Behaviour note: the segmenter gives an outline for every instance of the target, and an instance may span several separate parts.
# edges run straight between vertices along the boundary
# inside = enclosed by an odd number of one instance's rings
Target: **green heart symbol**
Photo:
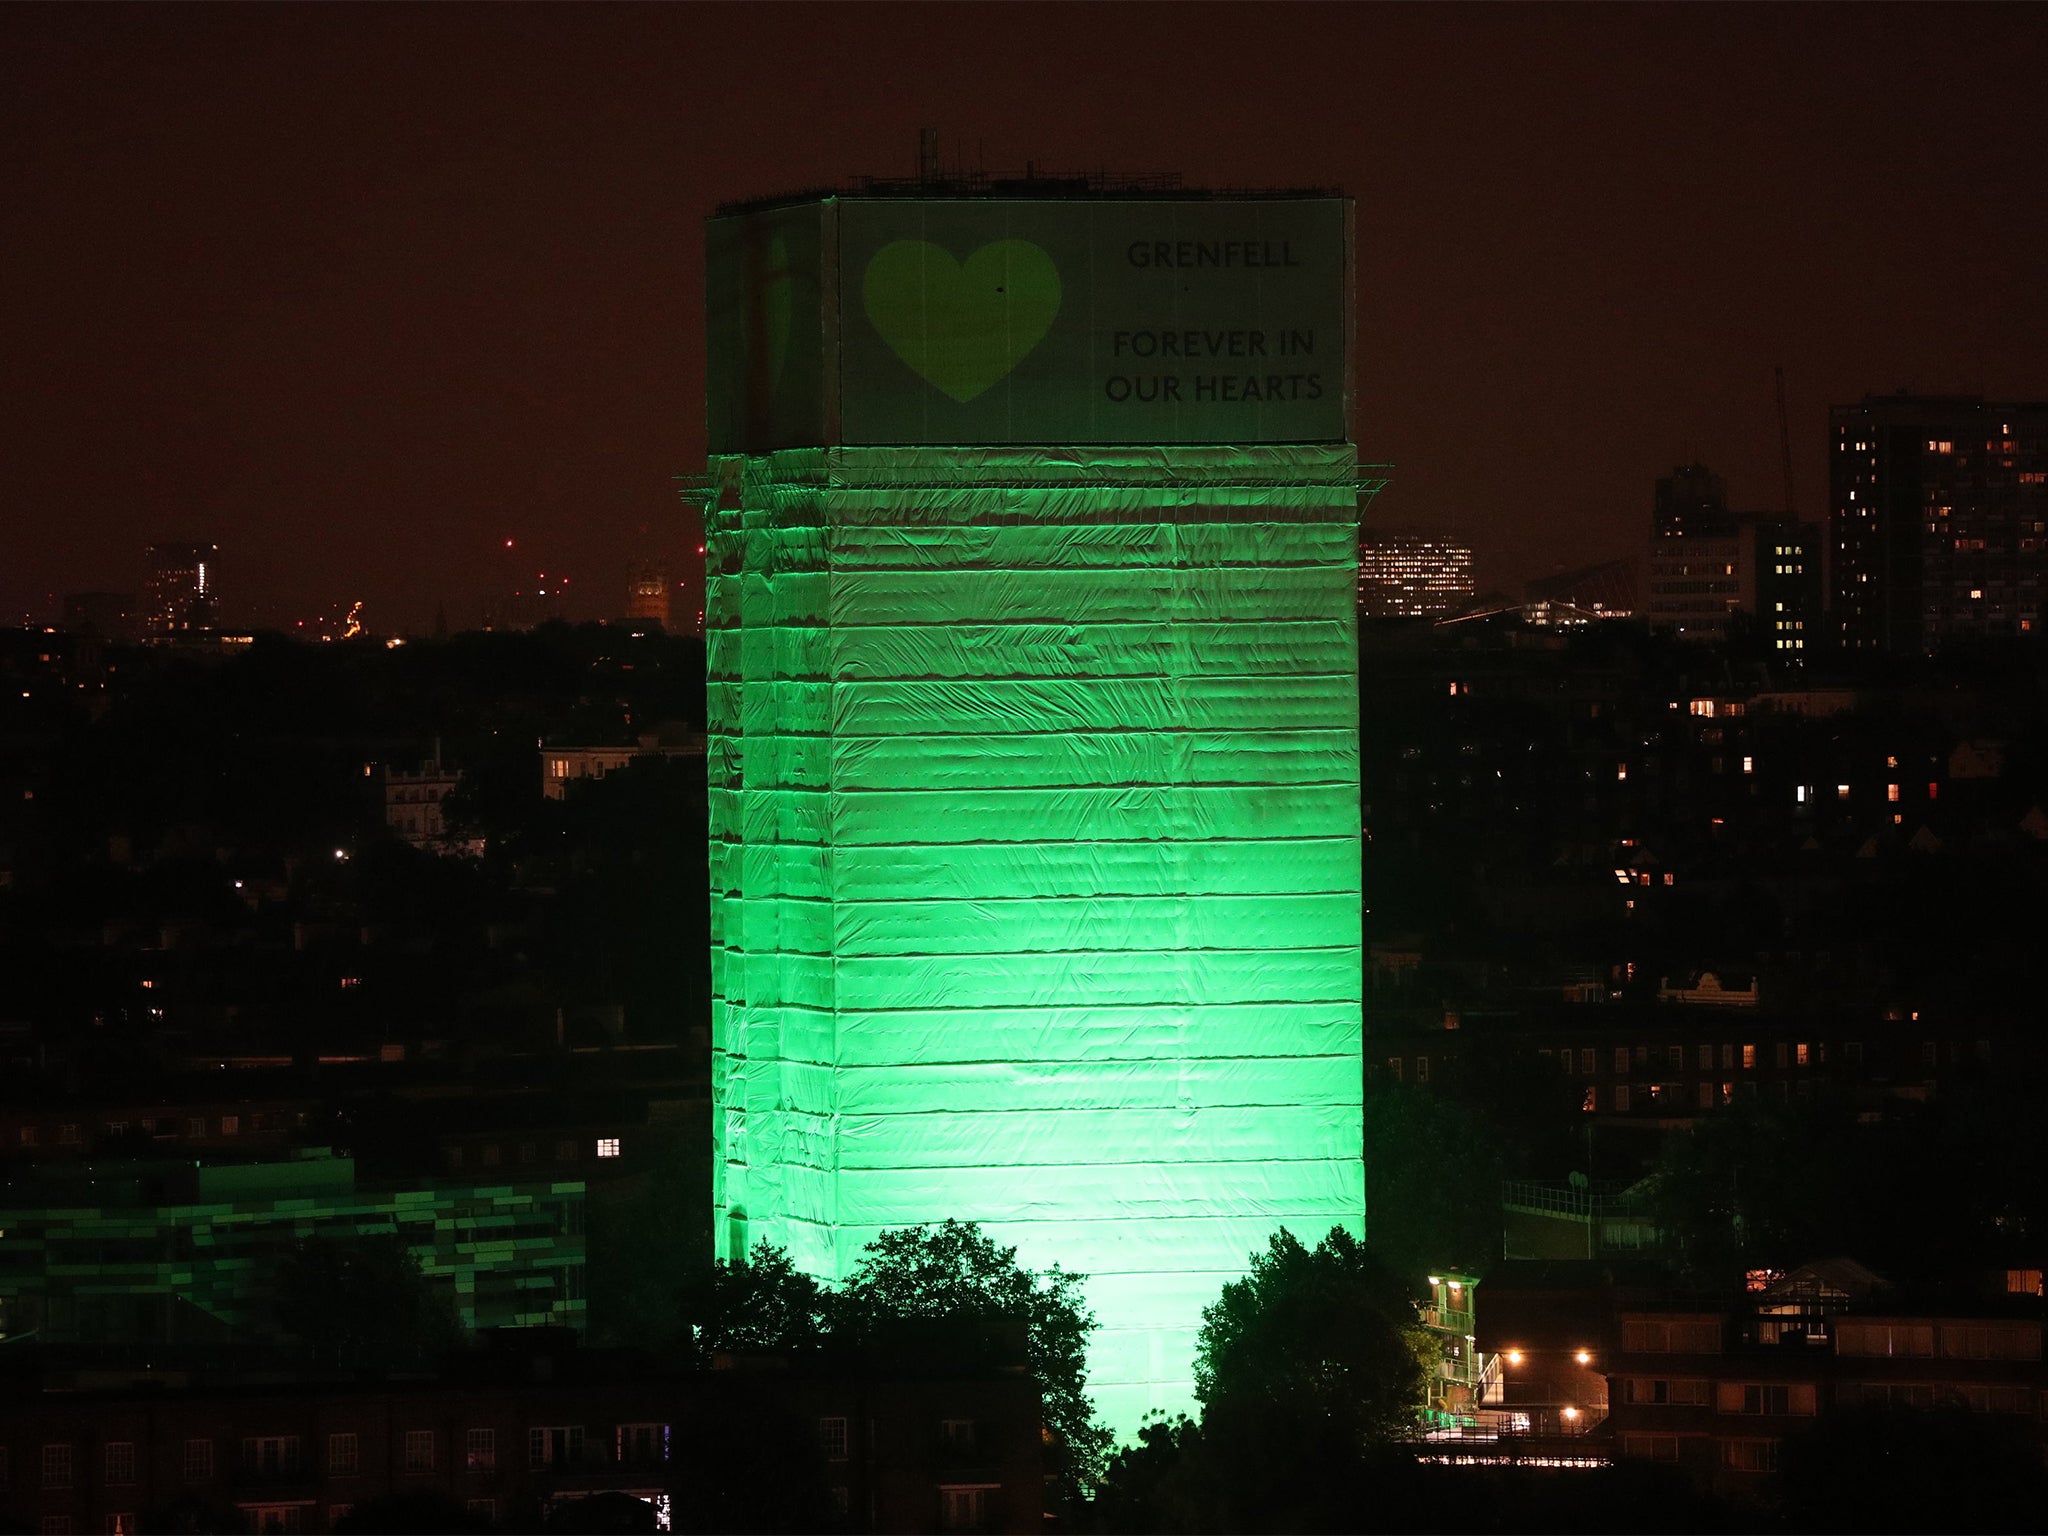
[[[961,404],[971,401],[1011,372],[1042,339],[1060,309],[1061,283],[1056,267],[1043,248],[1023,240],[1003,240],[984,245],[962,262],[930,242],[905,240],[886,245],[869,261],[864,278],[864,302],[868,317],[884,341],[916,373]]]

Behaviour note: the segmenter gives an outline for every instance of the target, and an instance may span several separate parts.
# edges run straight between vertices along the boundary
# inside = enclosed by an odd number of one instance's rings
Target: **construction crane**
[[[1780,431],[1781,463],[1783,486],[1784,512],[1787,518],[1796,518],[1792,456],[1790,444],[1784,370],[1781,364],[1775,368],[1775,398]]]

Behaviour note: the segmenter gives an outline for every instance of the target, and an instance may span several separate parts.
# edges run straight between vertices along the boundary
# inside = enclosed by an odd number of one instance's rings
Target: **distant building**
[[[1823,631],[1823,533],[1819,524],[1758,513],[1749,524],[1751,555],[1753,606],[1761,635],[1776,657],[1801,664],[1819,647]]]
[[[227,1338],[266,1339],[277,1332],[271,1289],[279,1262],[307,1237],[346,1238],[398,1231],[432,1284],[444,1290],[465,1327],[584,1326],[583,1182],[483,1175],[484,1182],[358,1186],[354,1161],[320,1149],[254,1163],[128,1162],[41,1163],[0,1183],[0,1227],[8,1236],[9,1265],[0,1274],[0,1337],[35,1330],[47,1343],[194,1342]],[[79,1264],[70,1255],[119,1251],[120,1261]]]
[[[545,573],[538,573],[530,584],[523,584],[508,592],[501,592],[486,600],[483,627],[487,631],[529,631],[545,623],[567,619],[567,579],[558,576],[552,579]]]
[[[72,633],[93,635],[108,640],[131,640],[136,639],[138,611],[136,594],[129,592],[81,592],[66,595],[63,602],[62,629]]]
[[[1038,1532],[1044,1528],[1045,1465],[1038,1386],[1014,1357],[966,1346],[941,1325],[926,1325],[939,1336],[921,1348],[815,1362],[724,1357],[717,1370],[657,1369],[636,1353],[587,1352],[548,1332],[502,1334],[429,1374],[299,1381],[185,1354],[107,1355],[88,1363],[33,1344],[18,1346],[0,1424],[0,1521],[12,1530],[133,1532],[166,1504],[205,1511],[200,1528],[309,1533],[335,1530],[355,1507],[398,1496],[451,1499],[476,1530],[720,1528],[715,1499],[744,1496],[747,1514],[774,1513],[778,1528],[866,1532]],[[750,1465],[778,1470],[773,1486],[745,1486],[745,1470],[718,1466],[707,1448],[745,1434]],[[596,1495],[611,1505],[595,1520],[562,1506]],[[642,1501],[639,1525],[619,1513],[621,1500]]]
[[[1646,571],[1647,593],[1642,609],[1651,625],[1696,638],[1721,638],[1731,617],[1749,607],[1754,597],[1746,579],[1750,561],[1740,522],[1728,509],[1725,481],[1702,464],[1683,465],[1657,480]]]
[[[219,629],[219,602],[216,578],[218,547],[212,544],[164,543],[149,546],[144,618],[145,631],[151,639],[166,640],[211,636]]]
[[[704,734],[670,730],[643,734],[633,745],[569,746],[545,746],[540,753],[544,797],[551,799],[564,799],[569,784],[578,780],[602,778],[627,766],[637,759],[705,757],[706,741]]]
[[[1997,402],[1974,396],[1912,396],[1899,394],[1832,408],[1829,506],[1830,592],[1835,628],[1846,651],[1932,652],[1948,641],[2039,633],[2042,620],[2042,579],[2048,564],[2048,403]]]
[[[1569,627],[1608,619],[1631,618],[1638,607],[1636,567],[1630,560],[1612,560],[1532,581],[1525,586],[1523,613],[1529,623],[1541,626]]]
[[[1726,1498],[1743,1503],[1767,1500],[1784,1443],[1834,1413],[1861,1407],[1958,1408],[2024,1425],[2038,1424],[2048,1375],[2044,1376],[2038,1269],[2009,1271],[2001,1292],[1934,1311],[1901,1301],[1876,1276],[1849,1258],[1833,1258],[1789,1272],[1750,1271],[1742,1302],[1674,1307],[1623,1303],[1616,1308],[1618,1347],[1602,1364],[1610,1383],[1612,1439],[1622,1459],[1674,1464],[1694,1482]]]
[[[443,814],[443,800],[464,780],[461,770],[443,764],[437,742],[432,757],[415,770],[398,769],[384,764],[381,769],[385,825],[395,836],[416,847],[438,851],[463,851],[480,854],[482,849],[449,838]]]
[[[1669,630],[1692,640],[1727,639],[1738,615],[1752,615],[1768,648],[1787,661],[1803,661],[1808,650],[1818,645],[1821,619],[1819,529],[1782,514],[1730,511],[1724,480],[1702,464],[1680,466],[1656,482],[1641,611],[1652,627]]]
[[[671,625],[671,600],[670,587],[665,569],[656,562],[642,561],[634,564],[630,570],[627,585],[626,616],[629,623],[658,625],[665,630]]]
[[[1392,532],[1368,532],[1361,538],[1358,589],[1359,610],[1362,617],[1436,617],[1461,612],[1474,598],[1473,549],[1468,545],[1428,535]]]

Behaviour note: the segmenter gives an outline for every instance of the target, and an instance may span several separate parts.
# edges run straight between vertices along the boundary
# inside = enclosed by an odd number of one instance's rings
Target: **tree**
[[[1364,1107],[1364,1162],[1374,1251],[1393,1268],[1425,1274],[1441,1266],[1471,1266],[1498,1254],[1500,1238],[1499,1190],[1507,1169],[1494,1124],[1448,1096],[1413,1084],[1379,1082],[1368,1086]]]
[[[1357,1524],[1362,1489],[1374,1480],[1381,1451],[1414,1427],[1433,1345],[1419,1324],[1407,1288],[1357,1239],[1337,1228],[1311,1251],[1284,1228],[1204,1313],[1195,1366],[1196,1394],[1203,1404],[1201,1436],[1230,1529],[1345,1529]]]
[[[1207,1475],[1212,1459],[1203,1443],[1201,1426],[1184,1414],[1171,1418],[1157,1417],[1141,1426],[1135,1444],[1120,1447],[1110,1458],[1089,1507],[1088,1530],[1132,1536],[1151,1536],[1155,1533],[1205,1531],[1219,1518],[1219,1501]]]
[[[1956,1530],[1985,1531],[2038,1531],[2048,1499],[2048,1480],[2037,1443],[2022,1422],[1959,1408],[1932,1409],[1858,1408],[1831,1413],[1812,1430],[1784,1442],[1778,1481],[1783,1513],[1791,1529],[1846,1532]]]
[[[815,1279],[797,1270],[784,1250],[761,1242],[746,1263],[717,1260],[685,1281],[680,1310],[685,1346],[701,1365],[720,1353],[790,1353],[816,1350],[826,1344],[828,1295]]]
[[[318,1366],[330,1369],[355,1369],[427,1363],[460,1344],[464,1335],[451,1300],[427,1279],[411,1250],[396,1235],[314,1239],[300,1244],[280,1263],[273,1304],[279,1326],[305,1346]]]
[[[885,1232],[869,1244],[837,1303],[835,1329],[842,1335],[871,1336],[886,1321],[942,1318],[1022,1321],[1028,1362],[1041,1390],[1045,1425],[1066,1454],[1059,1481],[1070,1500],[1098,1478],[1113,1435],[1093,1419],[1093,1404],[1086,1391],[1086,1345],[1096,1323],[1080,1289],[1085,1277],[1059,1269],[1033,1272],[1018,1264],[1014,1247],[1002,1247],[985,1236],[976,1224],[948,1220],[941,1224]]]

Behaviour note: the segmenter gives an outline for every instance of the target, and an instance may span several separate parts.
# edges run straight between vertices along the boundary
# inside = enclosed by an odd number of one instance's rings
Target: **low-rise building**
[[[1950,1302],[1939,1308],[1909,1306],[1854,1261],[1836,1258],[1783,1274],[1753,1273],[1740,1306],[1637,1305],[1618,1311],[1619,1350],[1608,1365],[1614,1439],[1623,1459],[1676,1464],[1702,1487],[1741,1501],[1767,1501],[1784,1444],[1836,1411],[1873,1405],[1925,1409],[1952,1407],[2022,1421],[2040,1435],[2048,1371],[2043,1368],[2041,1299],[2023,1288],[1966,1307]]]
[[[356,1507],[401,1495],[503,1530],[539,1530],[565,1501],[600,1496],[644,1502],[652,1529],[713,1528],[770,1514],[785,1528],[867,1532],[1038,1532],[1045,1525],[1038,1386],[1022,1369],[897,1358],[750,1361],[705,1371],[660,1370],[636,1355],[588,1355],[557,1340],[509,1335],[423,1379],[208,1382],[182,1372],[46,1372],[41,1380],[16,1380],[0,1407],[0,1519],[42,1530],[130,1532],[184,1518],[183,1528],[317,1533],[331,1531]]]
[[[570,783],[588,779],[601,779],[639,760],[705,757],[707,740],[702,732],[665,731],[642,734],[633,745],[546,746],[540,752],[543,792],[547,798],[559,800],[566,796]]]
[[[354,1160],[314,1147],[287,1158],[258,1162],[66,1162],[17,1169],[0,1183],[0,1339],[31,1333],[51,1342],[107,1343],[276,1337],[273,1289],[280,1263],[300,1242],[395,1234],[416,1260],[426,1280],[446,1296],[464,1328],[531,1326],[581,1327],[584,1316],[584,1194],[582,1180],[513,1181],[504,1174],[463,1182],[358,1185]]]

